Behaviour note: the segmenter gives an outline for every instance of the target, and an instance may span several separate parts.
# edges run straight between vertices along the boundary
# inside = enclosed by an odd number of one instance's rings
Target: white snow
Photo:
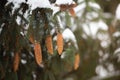
[[[2,31],[3,29],[3,25],[4,27],[5,23],[2,23],[0,27],[0,35]]]
[[[86,18],[89,20],[93,20],[92,19],[100,17],[98,16],[100,15],[96,12],[89,12],[86,14]]]
[[[21,62],[22,64],[26,64],[28,62],[26,60],[22,59],[21,58]]]
[[[85,7],[86,7],[85,3],[83,3],[79,5],[74,8],[76,14],[77,12],[79,17],[80,16],[81,16],[84,11]],[[78,12],[79,12],[79,13],[78,14]]]
[[[94,8],[100,9],[100,7],[97,3],[89,2],[89,5]]]
[[[56,0],[56,2],[54,3],[59,4],[69,4],[73,3],[73,0]]]
[[[96,68],[96,72],[100,77],[104,77],[107,76],[108,71],[101,65],[98,65]]]
[[[119,4],[116,10],[116,18],[119,19],[120,19],[120,4]]]
[[[103,48],[107,48],[111,42],[108,34],[100,33],[99,33],[95,36],[102,42],[100,43]]]
[[[106,30],[108,29],[108,26],[105,24],[106,23],[101,20],[97,21],[99,22],[90,22],[89,24],[87,23],[83,25],[83,28],[88,35],[90,35],[90,34],[94,36],[95,36],[97,32],[99,29]]]
[[[114,37],[119,37],[120,35],[120,31],[119,33],[118,31],[114,33],[113,36]]]
[[[8,3],[7,4],[11,3],[11,2],[15,5],[17,6],[18,5],[22,3],[22,2],[25,3],[27,1],[23,0],[8,0]]]
[[[62,20],[61,22],[60,16],[57,16],[58,23],[61,29],[65,29],[64,28],[62,24]]]
[[[63,39],[68,40],[69,40],[73,41],[74,45],[76,48],[77,50],[78,48],[75,36],[72,31],[68,28],[67,28],[63,31],[62,36],[63,34]]]
[[[115,70],[114,69],[114,65],[110,63],[109,65],[108,63],[108,71],[110,72],[114,72]]]
[[[118,76],[120,75],[120,71],[114,71],[107,73],[107,76],[103,77],[99,76],[95,76],[88,80],[103,80],[107,78]]]
[[[37,8],[37,7],[42,8],[51,8],[53,11],[53,15],[60,10],[59,7],[55,6],[54,4],[50,4],[49,0],[43,0],[45,1],[41,0],[28,0],[27,2],[24,0],[8,0],[8,1],[6,5],[12,2],[14,4],[13,11],[11,12],[15,13],[13,12],[18,8],[19,8],[21,3],[25,3],[29,5],[31,11],[32,10],[33,10]],[[60,4],[58,5],[63,4],[70,4],[75,2],[72,0],[58,0],[54,3],[56,4]]]
[[[115,56],[118,57],[118,60],[116,61],[120,62],[120,48],[117,48],[114,53]]]
[[[114,53],[116,53],[114,54],[120,53],[120,48],[117,48]]]
[[[68,28],[66,28],[63,32],[62,34],[64,39],[67,40],[73,40],[71,41],[76,42],[75,36],[74,35],[72,31]]]
[[[66,53],[64,51],[61,56],[61,59],[64,59],[66,55]]]
[[[20,24],[21,18],[18,16],[17,15],[16,21],[19,26]]]
[[[107,48],[109,45],[109,44],[107,40],[103,40],[103,42],[102,40],[100,44],[103,48]]]
[[[50,8],[51,6],[50,2],[47,0],[42,1],[44,0],[28,0],[27,3],[27,5],[28,3],[30,7],[31,5],[31,10],[33,10],[38,7],[43,8]]]

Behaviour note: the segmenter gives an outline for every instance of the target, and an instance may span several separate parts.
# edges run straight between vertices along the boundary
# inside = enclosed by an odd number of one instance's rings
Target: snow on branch
[[[16,9],[20,7],[21,3],[25,3],[29,5],[31,11],[32,10],[33,10],[37,8],[49,8],[53,10],[53,14],[54,14],[59,11],[60,11],[60,6],[55,6],[58,5],[64,5],[62,4],[70,5],[74,3],[76,3],[72,0],[56,0],[56,2],[52,4],[48,1],[50,0],[43,0],[45,1],[41,0],[8,0],[7,4],[6,5],[10,3],[13,3],[14,7],[13,10],[14,13],[15,9]]]

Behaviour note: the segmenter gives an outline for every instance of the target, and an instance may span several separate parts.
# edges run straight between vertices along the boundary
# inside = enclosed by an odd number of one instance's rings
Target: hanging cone
[[[32,44],[34,43],[34,39],[32,35],[30,35],[29,39]]]
[[[52,54],[53,54],[53,48],[52,41],[52,37],[53,36],[49,35],[46,37],[46,41],[44,42],[46,42],[46,46],[49,53]]]
[[[14,57],[13,68],[13,69],[15,73],[18,69],[20,61],[20,58],[19,53],[15,53]]]
[[[71,4],[59,4],[61,5],[55,4],[55,6],[60,7],[60,10],[63,11],[70,9],[71,9],[77,6],[75,2]]]
[[[80,57],[79,54],[77,54],[75,55],[74,66],[74,70],[77,70],[79,66],[80,61]]]
[[[72,17],[75,17],[75,12],[73,8],[71,9],[69,9],[69,11]]]
[[[41,46],[37,41],[34,45],[34,49],[35,59],[38,65],[40,65],[42,61],[42,55]]]
[[[57,36],[57,48],[59,55],[61,55],[63,50],[63,37],[61,33],[58,33]]]

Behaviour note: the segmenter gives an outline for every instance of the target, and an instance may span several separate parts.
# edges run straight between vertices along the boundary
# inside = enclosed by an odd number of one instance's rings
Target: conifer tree
[[[15,4],[12,2],[3,1],[3,4],[1,0],[0,3],[1,9],[0,18],[0,30],[1,28],[0,35],[0,80],[62,80],[63,76],[68,72],[74,70],[75,53],[75,51],[71,50],[70,51],[70,47],[64,40],[62,34],[63,31],[60,26],[57,17],[60,14],[53,15],[53,10],[50,8],[38,7],[34,8],[36,9],[30,10],[31,6],[27,4],[27,0],[21,3],[17,6],[19,7],[15,8],[17,3]],[[58,7],[62,10],[59,11],[63,11],[63,7],[65,12],[66,11],[73,8],[74,6],[73,4],[67,5],[69,4],[59,5],[54,5]],[[75,69],[77,69],[79,64],[80,63],[76,63],[77,67]],[[62,58],[63,54],[68,54]],[[58,39],[53,39],[56,37]],[[75,47],[73,45],[73,47],[71,49]]]

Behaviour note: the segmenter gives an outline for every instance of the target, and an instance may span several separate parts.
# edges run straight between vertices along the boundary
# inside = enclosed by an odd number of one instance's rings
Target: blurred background
[[[120,78],[120,54],[119,50],[120,50],[119,46],[120,46],[119,40],[120,34],[119,30],[120,26],[120,4],[120,0],[81,0],[77,0],[78,5],[75,9],[76,13],[76,17],[74,19],[70,18],[71,22],[68,22],[68,25],[72,25],[70,28],[72,29],[74,33],[76,38],[79,51],[81,58],[80,66],[76,72],[75,73],[79,79],[77,80],[119,80]],[[73,76],[72,73],[71,76]]]

